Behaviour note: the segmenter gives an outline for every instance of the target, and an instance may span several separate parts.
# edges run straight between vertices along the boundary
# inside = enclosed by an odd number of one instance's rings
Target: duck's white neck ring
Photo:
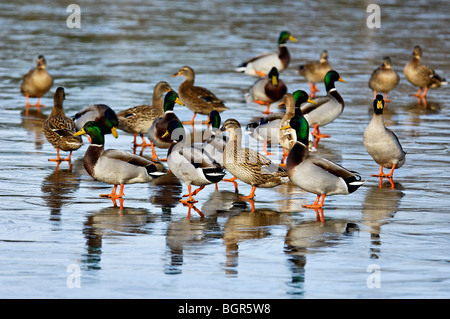
[[[333,88],[329,90],[328,93],[330,93],[338,90],[335,88]]]

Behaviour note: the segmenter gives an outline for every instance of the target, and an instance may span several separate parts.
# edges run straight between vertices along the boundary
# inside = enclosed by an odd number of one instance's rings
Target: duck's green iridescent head
[[[297,136],[297,140],[307,146],[308,146],[309,142],[309,125],[306,119],[301,115],[295,115],[290,121],[290,127],[293,128],[296,132]]]
[[[309,100],[309,95],[303,90],[298,90],[293,93],[293,94],[295,102],[295,107],[298,108],[304,103],[307,102],[315,104],[317,104],[318,103],[314,101],[310,99]]]
[[[185,135],[185,131],[184,128],[182,124],[179,120],[173,120],[168,123],[167,129],[165,133],[162,137],[163,138],[170,136],[172,141],[182,141]]]
[[[97,144],[101,145],[104,144],[104,134],[101,129],[98,123],[94,121],[90,121],[86,123],[85,123],[82,129],[75,133],[74,136],[77,136],[85,134],[89,136],[91,139],[91,144]]]
[[[278,42],[279,46],[280,44],[284,44],[289,40],[295,42],[297,42],[297,39],[293,37],[289,31],[282,31],[280,34]]]
[[[211,110],[209,117],[210,123],[213,129],[213,131],[217,131],[220,127],[221,123],[221,118],[219,113],[217,110],[213,110],[212,112]]]
[[[166,94],[164,101],[164,110],[165,112],[169,111],[173,111],[174,105],[176,103],[180,105],[184,105],[183,104],[180,100],[178,94],[173,89]]]
[[[379,94],[378,93],[375,99],[374,98],[373,105],[374,113],[377,114],[382,114],[385,104],[383,96]]]
[[[335,88],[335,82],[338,81],[346,83],[346,81],[342,79],[338,73],[339,72],[333,71],[335,70],[329,70],[325,76],[324,81],[324,83],[327,91],[328,91],[333,88]]]

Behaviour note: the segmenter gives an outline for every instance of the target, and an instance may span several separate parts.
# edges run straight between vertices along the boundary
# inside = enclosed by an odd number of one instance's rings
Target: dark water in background
[[[51,1],[0,3],[1,39],[0,94],[0,296],[4,298],[404,298],[450,298],[449,244],[450,240],[448,145],[450,116],[447,108],[450,98],[449,87],[429,91],[427,109],[407,94],[417,92],[403,77],[402,70],[416,44],[424,49],[424,61],[449,79],[449,9],[446,1],[389,1],[381,4],[381,29],[371,29],[366,26],[368,2],[284,1],[212,1],[158,1],[76,2],[81,8],[81,29],[66,27],[67,4],[55,4]],[[291,92],[297,89],[308,90],[308,84],[296,71],[297,64],[316,58],[326,48],[333,66],[347,82],[336,84],[346,103],[344,114],[325,129],[333,138],[321,141],[318,153],[360,173],[369,181],[353,195],[328,197],[325,202],[325,222],[317,222],[315,212],[301,207],[316,198],[289,184],[271,189],[257,189],[254,213],[236,200],[232,183],[221,184],[217,193],[211,185],[198,194],[196,208],[204,214],[203,218],[193,210],[188,220],[188,208],[177,202],[188,189],[183,185],[168,179],[149,185],[138,184],[125,186],[124,210],[119,210],[110,200],[98,198],[98,194],[110,191],[110,186],[92,180],[82,169],[82,158],[87,145],[73,154],[72,171],[64,162],[57,171],[56,164],[46,161],[56,153],[41,133],[41,124],[51,110],[53,91],[60,85],[66,89],[65,111],[69,116],[91,103],[105,103],[117,111],[151,100],[154,84],[165,79],[176,89],[184,79],[171,77],[182,65],[190,65],[196,72],[196,83],[209,88],[225,101],[230,110],[223,113],[223,118],[234,117],[244,125],[263,114],[264,107],[246,103],[244,96],[255,79],[233,71],[243,59],[276,48],[278,33],[289,29],[300,42],[288,44],[292,57],[291,65],[281,76]],[[401,75],[401,83],[389,96],[393,99],[385,117],[387,125],[395,131],[408,153],[406,165],[394,173],[395,190],[386,182],[379,189],[379,181],[369,175],[379,170],[362,146],[362,134],[371,116],[372,93],[367,86],[369,75],[385,55],[390,55],[394,67]],[[34,113],[24,117],[25,98],[20,95],[20,79],[33,65],[38,54],[46,55],[49,71],[55,78],[54,88],[41,101],[47,105],[41,117]],[[119,138],[106,137],[107,147],[131,151],[132,136],[119,131]],[[80,288],[69,288],[74,270],[80,269]],[[191,119],[192,112],[179,106],[175,111],[182,120]],[[372,274],[380,274],[380,288],[369,288]],[[240,182],[239,191],[246,196],[251,188]],[[157,150],[163,158],[166,151]]]

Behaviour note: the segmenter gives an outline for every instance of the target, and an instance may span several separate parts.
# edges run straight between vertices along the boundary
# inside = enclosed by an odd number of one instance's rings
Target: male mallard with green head
[[[291,119],[289,124],[285,128],[293,128],[296,132],[297,136],[297,140],[290,151],[286,161],[287,172],[292,183],[306,191],[317,195],[315,202],[311,205],[303,205],[303,207],[316,209],[323,207],[325,197],[331,195],[344,194],[349,194],[355,191],[364,183],[361,179],[360,175],[318,155],[313,155],[309,153],[308,145],[309,135],[309,126],[307,121],[300,113]]]
[[[270,71],[274,66],[280,72],[287,68],[290,62],[291,58],[290,54],[287,48],[286,44],[288,40],[292,41],[297,42],[297,38],[296,40],[289,31],[282,31],[279,36],[278,41],[278,52],[272,52],[264,53],[248,60],[242,63],[236,70],[238,72],[242,72],[248,75],[255,76],[265,77]]]
[[[99,181],[114,185],[112,192],[109,194],[101,194],[100,197],[107,197],[113,199],[122,198],[124,195],[124,184],[143,183],[152,181],[153,179],[165,174],[155,163],[143,157],[124,151],[113,149],[104,150],[104,145],[105,141],[102,129],[98,123],[94,121],[85,123],[82,129],[74,134],[76,136],[87,134],[91,139],[91,143],[86,151],[83,161],[86,170],[90,176]],[[116,194],[117,185],[120,185],[120,193]]]

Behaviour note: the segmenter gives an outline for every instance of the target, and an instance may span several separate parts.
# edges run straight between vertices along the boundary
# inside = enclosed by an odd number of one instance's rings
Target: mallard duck
[[[144,138],[152,124],[155,119],[164,115],[164,105],[163,94],[172,90],[169,84],[165,81],[161,81],[155,85],[152,100],[152,105],[148,105],[146,104],[133,107],[123,110],[117,113],[119,121],[119,129],[120,129],[126,132],[134,134],[133,146],[140,146],[144,147],[151,146],[152,150],[152,160],[156,160],[157,156],[152,142],[147,143]],[[141,136],[142,142],[141,144],[137,144],[136,139],[138,134]]]
[[[375,69],[372,74],[369,80],[369,88],[373,90],[375,99],[377,92],[385,93],[385,102],[389,101],[387,98],[387,94],[397,86],[400,80],[398,73],[392,68],[391,61],[390,57],[384,57],[382,65]]]
[[[311,99],[316,102],[316,104],[310,103],[304,103],[300,108],[303,114],[310,126],[315,126],[312,133],[316,140],[316,147],[318,141],[322,138],[330,137],[330,135],[325,135],[321,134],[319,128],[332,122],[344,111],[344,101],[340,94],[336,91],[335,84],[336,81],[346,82],[339,75],[336,71],[332,70],[325,75],[324,82],[326,88],[327,94],[326,96],[322,96]]]
[[[279,105],[285,105],[286,109],[286,113],[280,112],[274,113],[262,118],[257,122],[252,122],[247,125],[246,130],[256,139],[264,143],[263,150],[268,156],[273,154],[267,151],[267,144],[276,145],[280,144],[284,150],[283,155],[287,155],[287,153],[290,149],[295,141],[295,131],[281,130],[281,127],[286,126],[291,118],[295,115],[296,110],[299,110],[299,106],[306,102],[317,103],[309,99],[308,94],[302,90],[298,90],[292,94],[288,93],[284,95],[282,103]]]
[[[270,71],[267,77],[257,80],[252,86],[249,92],[249,96],[250,100],[258,104],[265,105],[268,107],[263,113],[268,114],[270,113],[270,105],[282,99],[282,98],[287,92],[287,87],[285,83],[279,78],[279,74],[277,68],[273,67]]]
[[[154,120],[148,132],[148,136],[150,141],[157,147],[164,149],[168,149],[172,143],[170,136],[163,138],[162,136],[166,133],[168,125],[172,120],[179,120],[177,116],[173,111],[175,103],[183,105],[179,99],[177,92],[172,90],[167,93],[164,99],[164,116],[159,117]]]
[[[218,111],[212,110],[209,116],[211,128],[210,134],[207,138],[203,144],[203,149],[217,162],[223,166],[223,151],[227,142],[228,142],[228,137],[224,135],[219,131],[221,126],[221,119],[220,115]]]
[[[65,93],[64,88],[58,87],[54,95],[54,105],[50,114],[43,124],[43,131],[46,138],[53,146],[57,151],[57,159],[49,159],[49,161],[61,162],[62,161],[70,161],[72,152],[80,148],[83,144],[81,137],[73,136],[77,129],[72,119],[66,117],[63,107],[63,102],[65,98]],[[59,154],[60,150],[70,152],[69,157],[65,158],[61,158]]]
[[[226,145],[224,151],[224,165],[228,172],[240,180],[252,186],[250,194],[241,198],[250,200],[254,199],[255,193],[257,187],[267,188],[271,188],[286,182],[289,180],[285,170],[274,163],[267,157],[250,148],[243,148],[241,144],[242,136],[241,124],[236,119],[227,119],[219,131],[227,131],[229,134],[229,140]]]
[[[117,139],[118,118],[114,110],[108,106],[104,104],[93,104],[88,106],[74,115],[72,119],[75,123],[77,131],[81,130],[83,128],[84,124],[90,121],[94,121],[98,123],[104,134],[112,134]]]
[[[36,97],[39,99],[35,105],[40,111],[40,107],[46,105],[40,104],[40,99],[43,95],[49,91],[53,84],[53,77],[47,72],[46,67],[46,61],[43,55],[39,55],[36,62],[36,68],[31,70],[25,75],[21,84],[21,91],[22,95],[26,96],[26,111],[31,106],[32,106],[29,102],[29,97]]]
[[[238,72],[242,72],[248,75],[255,76],[265,77],[270,71],[274,66],[280,72],[287,68],[289,64],[291,59],[290,54],[287,48],[286,43],[288,40],[296,42],[298,40],[294,38],[289,31],[282,31],[279,36],[278,41],[278,52],[272,52],[264,53],[246,61],[242,63],[239,67],[235,69]]]
[[[300,65],[298,69],[300,75],[306,78],[309,83],[310,89],[310,98],[314,98],[319,90],[316,85],[316,83],[324,81],[324,77],[328,71],[332,70],[332,69],[328,61],[328,54],[327,50],[323,50],[320,56],[319,61],[309,61],[304,64]]]
[[[95,179],[102,182],[115,185],[110,194],[101,194],[100,197],[107,197],[113,199],[122,198],[124,195],[124,184],[143,183],[152,181],[153,179],[165,174],[155,163],[143,157],[124,151],[113,149],[104,150],[104,145],[105,141],[104,134],[100,125],[94,121],[89,121],[83,126],[84,127],[73,135],[78,136],[85,134],[89,135],[91,139],[91,143],[86,151],[83,161],[87,173]],[[116,190],[118,185],[120,185],[120,191],[117,195]]]
[[[324,158],[309,153],[308,146],[309,125],[305,118],[301,115],[296,115],[290,120],[290,124],[285,128],[294,128],[297,134],[297,141],[291,149],[287,158],[287,171],[291,182],[306,191],[317,195],[316,199],[313,205],[302,205],[306,208],[322,208],[326,196],[340,194],[349,194],[355,191],[365,182],[361,180],[360,175]]]
[[[369,154],[380,167],[380,173],[371,175],[375,176],[392,178],[394,170],[401,167],[405,162],[405,156],[406,154],[394,132],[387,128],[385,126],[382,114],[384,107],[384,101],[382,95],[378,94],[373,102],[374,113],[370,122],[366,128],[363,137],[363,142],[366,149]],[[388,174],[384,174],[383,167],[387,168],[392,170]]]
[[[406,64],[403,71],[406,79],[415,86],[420,87],[417,93],[413,95],[419,98],[425,99],[427,92],[429,88],[437,88],[443,85],[447,85],[446,79],[438,75],[434,70],[427,66],[421,63],[422,53],[422,48],[418,45],[414,47],[412,55],[411,61]],[[424,90],[421,95],[422,88]]]
[[[281,162],[284,163],[284,161],[292,147],[295,144],[297,135],[294,129],[281,129],[289,124],[291,118],[295,116],[295,114],[301,113],[300,106],[304,103],[308,102],[313,104],[317,103],[311,100],[306,92],[302,90],[296,90],[294,93],[290,94],[289,93],[284,96],[282,104],[284,104],[286,108],[286,112],[280,123],[279,129],[279,142],[283,149],[283,158]],[[311,134],[309,134],[309,142],[308,146],[310,151],[314,151],[315,150],[312,144],[313,138]]]
[[[173,120],[168,124],[168,128],[164,137],[169,135],[173,142],[168,151],[167,156],[167,163],[170,170],[173,174],[187,185],[188,189],[188,195],[183,195],[189,199],[179,201],[185,204],[196,202],[193,197],[195,195],[207,185],[219,182],[225,175],[224,168],[200,147],[196,147],[191,144],[186,144],[186,133],[182,124],[179,120]],[[191,189],[192,185],[199,186],[193,193]]]
[[[171,76],[184,76],[185,80],[179,87],[178,92],[181,102],[194,112],[192,120],[188,122],[184,122],[184,124],[194,124],[194,120],[197,114],[209,115],[212,110],[216,110],[221,113],[229,108],[224,105],[224,102],[208,89],[200,86],[194,86],[195,76],[194,70],[188,66],[183,66],[174,74]],[[208,121],[205,123],[209,123],[209,119]]]

